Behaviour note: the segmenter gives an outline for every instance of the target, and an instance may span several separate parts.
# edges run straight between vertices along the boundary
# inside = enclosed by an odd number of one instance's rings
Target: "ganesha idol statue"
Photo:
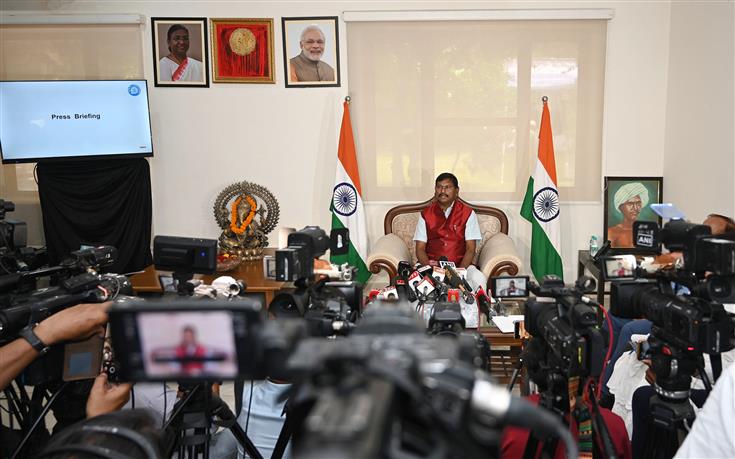
[[[222,190],[215,200],[214,207],[214,213],[217,223],[223,230],[219,238],[220,256],[220,262],[225,262],[229,259],[242,261],[247,260],[256,260],[263,257],[263,250],[268,244],[268,234],[277,226],[279,215],[279,205],[272,193],[264,187],[247,181],[242,181],[228,186]]]

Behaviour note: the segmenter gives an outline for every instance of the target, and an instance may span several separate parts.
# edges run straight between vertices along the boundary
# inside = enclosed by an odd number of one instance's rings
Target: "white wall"
[[[711,212],[735,216],[735,195],[733,191],[735,160],[735,146],[733,134],[735,126],[735,47],[734,16],[735,6],[732,2],[704,3],[685,2],[671,4],[671,35],[668,94],[668,105],[666,117],[666,150],[664,166],[664,192],[667,199],[682,209],[690,220],[700,222]]]
[[[162,2],[79,1],[3,3],[3,7],[16,9],[50,5],[54,12],[86,12],[139,13],[149,16],[236,17],[274,17],[276,85],[214,84],[209,89],[157,88],[151,84],[150,96],[156,156],[153,160],[154,233],[214,237],[220,233],[213,219],[211,206],[218,191],[231,182],[246,179],[269,187],[282,204],[280,225],[298,227],[313,224],[329,227],[328,205],[333,179],[342,100],[348,93],[349,82],[344,23],[340,21],[342,88],[288,89],[284,88],[280,16],[338,15],[347,10],[495,9],[502,8],[613,8],[616,16],[608,23],[608,45],[606,69],[603,142],[603,175],[640,175],[661,176],[664,172],[664,156],[669,48],[670,4],[666,2],[585,1],[567,2],[455,2],[449,0],[434,2],[297,2]],[[567,280],[576,275],[576,252],[586,247],[591,234],[602,234],[602,192],[599,203],[566,203],[562,205],[563,253]],[[504,209],[510,217],[510,231],[524,259],[528,259],[531,226],[517,215],[521,203],[492,203]],[[366,203],[371,241],[381,235],[384,211],[398,203]],[[148,24],[144,31],[146,74],[150,79],[153,71]],[[277,243],[273,233],[271,243]]]

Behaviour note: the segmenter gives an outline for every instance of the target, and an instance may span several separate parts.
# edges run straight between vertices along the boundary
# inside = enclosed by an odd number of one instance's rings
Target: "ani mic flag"
[[[539,282],[545,274],[554,274],[563,279],[563,270],[561,257],[560,213],[560,208],[550,115],[547,103],[547,98],[543,97],[543,108],[539,136],[538,156],[533,174],[529,179],[525,196],[521,210],[521,216],[532,223],[532,238],[530,259],[532,272]]]
[[[350,245],[347,255],[330,256],[332,263],[341,264],[346,263],[358,269],[357,280],[362,283],[366,282],[370,274],[365,262],[367,258],[367,229],[363,204],[358,166],[349,110],[349,104],[346,100],[343,105],[344,110],[339,139],[337,168],[335,184],[330,209],[332,213],[332,229],[348,228],[349,232]]]

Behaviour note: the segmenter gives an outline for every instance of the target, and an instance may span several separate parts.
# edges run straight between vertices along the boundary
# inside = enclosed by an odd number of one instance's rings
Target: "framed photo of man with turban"
[[[663,195],[663,177],[605,177],[604,218],[604,232],[605,240],[610,240],[612,249],[619,253],[645,253],[646,249],[639,249],[635,247],[632,228],[635,221],[649,221],[661,224],[661,218],[649,208],[651,204],[661,203]]]

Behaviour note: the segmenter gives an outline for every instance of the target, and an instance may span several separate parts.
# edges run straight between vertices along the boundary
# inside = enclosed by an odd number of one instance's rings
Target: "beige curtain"
[[[537,140],[543,95],[549,98],[561,200],[570,201],[598,201],[601,178],[601,146],[603,89],[606,40],[606,20],[536,21],[349,22],[347,26],[349,92],[365,201],[418,201],[431,196],[435,176],[444,171],[452,171],[459,177],[463,198],[476,201],[521,201],[537,152]]]

